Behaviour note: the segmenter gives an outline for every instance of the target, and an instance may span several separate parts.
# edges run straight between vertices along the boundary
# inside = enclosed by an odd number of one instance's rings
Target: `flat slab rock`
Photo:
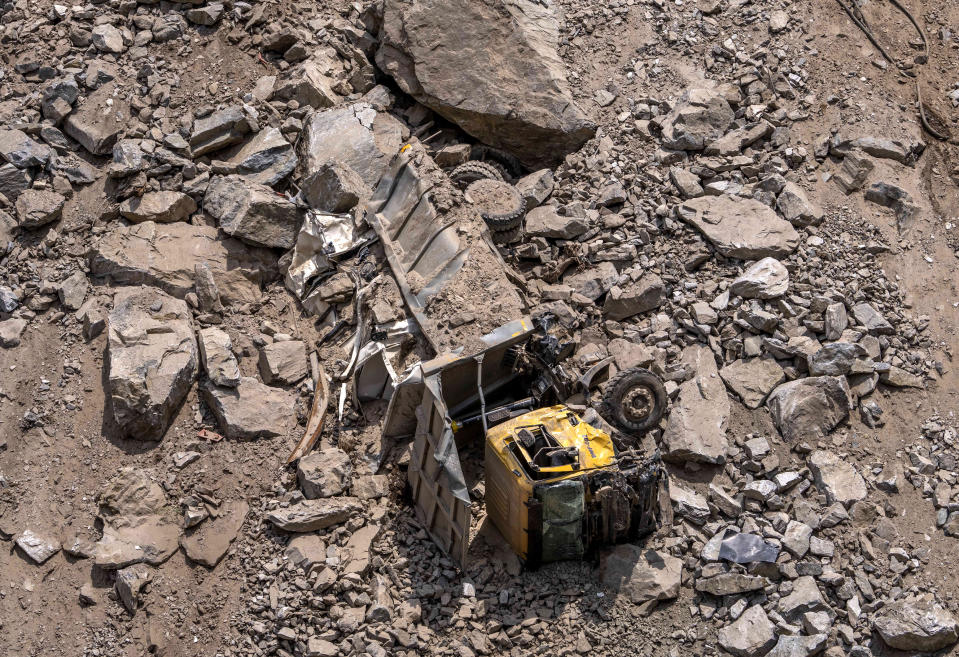
[[[206,212],[218,220],[220,228],[226,233],[254,245],[275,248],[289,249],[294,245],[302,214],[294,203],[274,192],[271,188],[238,175],[216,177],[207,189],[203,205]]]
[[[216,417],[220,428],[227,437],[233,439],[254,439],[288,435],[295,425],[294,405],[296,397],[294,392],[267,386],[250,377],[241,377],[236,387],[220,387],[209,381],[204,382],[201,387],[201,393]]]
[[[720,465],[725,462],[728,445],[726,432],[730,409],[729,399],[724,385],[718,374],[714,357],[710,349],[701,345],[694,345],[684,349],[682,360],[692,365],[696,373],[693,378],[681,384],[677,402],[673,404],[663,437],[664,460],[681,462],[689,460]]]
[[[720,630],[717,636],[719,645],[728,652],[741,657],[755,657],[766,654],[777,642],[776,627],[768,617],[760,605],[752,605],[736,621]]]
[[[116,292],[108,323],[109,389],[114,418],[118,426],[127,437],[139,440],[159,440],[163,435],[173,415],[192,385],[198,370],[198,354],[191,313],[185,302],[152,288],[126,287]]]
[[[826,495],[829,505],[838,502],[847,507],[856,501],[864,499],[868,492],[866,484],[863,478],[849,461],[832,452],[824,450],[816,450],[807,457],[807,463],[817,488]]]
[[[734,361],[720,370],[719,375],[726,384],[742,401],[747,408],[755,409],[762,405],[769,393],[785,380],[785,374],[783,369],[773,358],[753,358]]]
[[[511,152],[528,165],[546,164],[579,149],[595,133],[595,127],[573,101],[566,78],[565,66],[557,51],[561,27],[553,6],[507,0],[498,4],[464,0],[386,0],[376,62],[380,69],[393,77],[402,90],[482,142]]]
[[[256,301],[261,295],[260,286],[276,277],[276,257],[267,250],[250,247],[235,239],[219,239],[217,228],[210,226],[198,226],[182,222],[163,224],[147,221],[118,229],[106,235],[93,248],[90,258],[91,273],[95,276],[103,276],[118,284],[144,284],[154,286],[180,299],[194,290],[196,265],[205,263],[209,266],[224,303],[244,303]]]
[[[726,195],[695,198],[684,202],[677,210],[678,217],[697,229],[723,256],[745,260],[755,260],[767,257],[782,258],[793,252],[799,245],[799,235],[792,224],[778,216],[774,210],[759,201]]]
[[[218,510],[219,515],[204,522],[182,535],[179,540],[180,545],[189,559],[210,568],[215,567],[225,555],[238,534],[249,511],[249,505],[243,500],[224,503]]]
[[[124,467],[112,478],[98,496],[99,516],[104,524],[102,537],[93,547],[94,563],[104,569],[119,569],[140,562],[158,566],[177,551],[180,531],[177,510],[169,504],[163,489],[142,471],[131,467]]]
[[[653,550],[644,550],[634,545],[625,544],[616,546],[603,560],[603,585],[627,596],[633,603],[640,604],[650,600],[665,600],[677,598],[680,588],[683,565],[682,560],[667,553]]]
[[[285,508],[276,509],[268,514],[267,519],[279,529],[291,532],[309,532],[321,530],[344,522],[355,515],[362,512],[365,506],[357,497],[333,497],[313,500],[304,500]]]
[[[17,538],[15,542],[18,547],[36,564],[41,564],[45,562],[61,550],[61,545],[60,541],[50,536],[35,532],[30,529],[25,529]]]

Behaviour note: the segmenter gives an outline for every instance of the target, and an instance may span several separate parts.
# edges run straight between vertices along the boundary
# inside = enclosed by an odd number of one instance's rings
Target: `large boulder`
[[[374,187],[392,159],[399,151],[409,132],[399,121],[389,114],[378,112],[368,103],[359,102],[347,106],[328,109],[313,113],[307,122],[303,134],[305,171],[309,174],[318,171],[323,164],[338,163],[351,168],[368,187]]]
[[[250,119],[242,106],[234,105],[215,112],[194,121],[189,143],[193,156],[197,157],[239,143],[251,131]]]
[[[91,273],[95,276],[104,276],[118,284],[144,284],[157,287],[174,296],[181,298],[194,290],[196,265],[206,263],[212,273],[222,300],[226,303],[240,303],[256,301],[261,295],[260,286],[275,276],[275,257],[268,251],[249,247],[235,239],[218,239],[218,230],[210,226],[198,226],[182,222],[163,224],[148,221],[135,225],[116,229],[103,237],[93,250],[90,257]]]
[[[896,601],[883,607],[876,616],[872,625],[885,643],[891,648],[911,652],[934,652],[955,644],[959,638],[959,627],[956,620],[949,612],[939,605],[928,594],[924,596],[913,596]]]
[[[621,321],[635,315],[653,310],[661,306],[665,299],[665,286],[661,278],[654,273],[647,273],[637,281],[613,286],[607,294],[603,309],[605,315],[610,319],[617,321]]]
[[[677,210],[678,217],[698,230],[725,257],[752,260],[768,257],[779,258],[787,256],[795,250],[799,243],[799,235],[792,224],[778,216],[774,210],[759,201],[726,195],[701,197],[685,201]]]
[[[772,299],[784,295],[789,288],[789,273],[785,266],[775,258],[767,257],[753,264],[734,280],[729,289],[731,295],[739,296],[746,299]]]
[[[289,341],[276,342],[265,346],[261,349],[258,364],[259,370],[264,382],[270,385],[293,385],[307,376],[307,357],[306,344],[302,341],[289,340]]]
[[[241,377],[236,387],[221,387],[209,381],[203,383],[201,390],[204,398],[216,417],[221,430],[229,439],[252,439],[288,435],[296,423],[294,405],[296,398],[295,393],[264,385],[254,378]]]
[[[204,522],[197,527],[188,530],[179,540],[180,545],[189,559],[194,562],[199,563],[209,568],[215,567],[224,556],[235,539],[244,522],[249,510],[248,504],[243,499],[226,503],[220,508],[216,517]]]
[[[772,390],[785,380],[785,374],[783,368],[772,358],[754,358],[734,361],[718,372],[720,376],[729,388],[739,396],[745,406],[754,409],[760,406]]]
[[[857,501],[864,499],[868,492],[864,479],[856,470],[851,463],[832,452],[824,450],[818,450],[811,453],[806,461],[817,488],[825,495],[829,504],[840,503],[847,507]]]
[[[28,189],[21,193],[17,199],[15,206],[20,228],[33,229],[38,228],[58,220],[61,216],[66,199],[59,193],[47,190]]]
[[[45,166],[53,155],[52,149],[45,144],[41,144],[19,129],[0,129],[0,157],[17,169],[22,169]]]
[[[304,500],[284,508],[280,508],[269,512],[266,518],[279,529],[290,532],[311,532],[321,530],[342,523],[364,511],[364,505],[356,497],[332,497],[322,499]]]
[[[204,210],[219,221],[220,228],[226,233],[254,245],[287,249],[292,248],[299,228],[300,212],[295,204],[266,186],[237,175],[216,178],[210,183],[204,198]]]
[[[666,429],[663,435],[664,459],[674,462],[694,461],[715,464],[725,463],[728,444],[726,434],[730,405],[724,384],[718,373],[713,353],[703,345],[692,345],[683,351],[683,361],[691,366],[696,373],[693,378],[681,384],[677,402],[672,407]]]
[[[848,418],[850,405],[849,389],[845,378],[840,376],[821,376],[804,378],[784,383],[775,389],[769,396],[766,402],[773,420],[785,440],[792,442],[806,440],[815,441],[824,437],[833,429]]]
[[[240,373],[237,359],[232,350],[232,343],[228,333],[217,327],[206,327],[199,332],[199,349],[203,368],[210,380],[218,386],[235,387],[240,383]]]
[[[561,34],[553,5],[511,0],[480,2],[468,0],[386,0],[380,48],[376,54],[377,65],[394,78],[401,89],[484,143],[510,151],[528,165],[549,164],[580,148],[595,133],[595,128],[571,99],[563,63],[556,50]]]
[[[197,346],[193,331],[190,311],[186,303],[154,288],[120,288],[116,293],[108,327],[110,396],[116,423],[127,437],[140,440],[159,440],[163,435],[174,413],[188,392],[197,373]]]
[[[297,466],[297,478],[306,499],[316,499],[340,495],[349,487],[353,470],[349,457],[342,449],[331,447],[310,453],[300,459]]]
[[[667,553],[653,550],[644,550],[634,545],[624,544],[616,546],[603,560],[603,584],[608,587],[625,595],[634,603],[639,604],[652,600],[666,600],[678,597],[682,574],[682,560]]]
[[[662,122],[662,145],[667,149],[699,151],[704,149],[706,145],[723,136],[731,124],[735,116],[726,99],[720,93],[700,88],[694,88],[686,91],[681,99]]]

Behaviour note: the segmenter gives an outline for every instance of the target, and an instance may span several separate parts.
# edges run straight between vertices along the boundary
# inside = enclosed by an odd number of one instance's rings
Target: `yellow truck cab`
[[[609,434],[585,422],[566,406],[558,405],[529,412],[490,428],[487,433],[485,450],[486,502],[488,516],[517,554],[531,567],[550,561],[581,558],[598,547],[641,535],[653,530],[657,523],[658,492],[662,477],[658,457],[639,460],[633,454],[619,455]]]

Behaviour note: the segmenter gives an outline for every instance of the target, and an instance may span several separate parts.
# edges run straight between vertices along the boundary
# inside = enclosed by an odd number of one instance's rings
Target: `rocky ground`
[[[922,34],[887,0],[868,0],[859,8],[882,53],[834,0],[618,0],[603,4],[564,0],[382,0],[375,3],[143,2],[119,0],[69,6],[20,0],[0,8],[0,539],[0,652],[5,655],[606,655],[859,656],[957,652],[959,496],[955,369],[959,235],[959,122],[959,6],[940,0],[906,0]],[[638,545],[620,545],[597,559],[526,570],[484,518],[482,473],[470,477],[474,539],[463,571],[432,542],[405,495],[407,445],[381,455],[382,399],[360,404],[348,389],[356,339],[388,342],[387,361],[399,375],[442,349],[463,345],[518,312],[554,315],[576,343],[569,365],[583,369],[612,356],[615,368],[646,366],[667,380],[670,412],[645,441],[667,461],[674,520]],[[457,238],[481,244],[479,210],[502,216],[453,282],[424,308],[410,308],[401,290],[424,285],[415,265],[398,277],[363,213],[382,175],[406,145],[433,190],[431,204]],[[319,444],[296,464],[286,463],[315,413],[326,411]],[[468,160],[467,170],[504,181],[468,186],[453,171]],[[470,469],[482,460],[482,446],[462,443],[459,454]],[[389,253],[400,259],[426,236]],[[569,400],[583,411],[600,396]]]

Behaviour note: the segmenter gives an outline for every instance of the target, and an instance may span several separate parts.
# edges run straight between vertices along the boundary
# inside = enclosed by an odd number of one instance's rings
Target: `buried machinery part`
[[[488,179],[483,179],[471,183],[466,190],[467,197],[476,204],[477,209],[492,232],[508,232],[520,226],[525,212],[525,201],[517,190],[510,184],[500,181]]]
[[[661,379],[653,373],[643,368],[631,368],[618,373],[608,383],[603,395],[601,414],[603,418],[624,433],[635,435],[645,433],[658,424],[665,412],[667,405],[667,394]]]
[[[503,176],[499,169],[493,165],[485,162],[477,161],[469,161],[454,168],[449,175],[450,181],[464,189],[470,184],[476,181],[486,179],[503,181]]]
[[[510,244],[518,240],[524,232],[521,223],[508,230],[498,231],[492,231],[491,235],[494,241],[500,244]]]

